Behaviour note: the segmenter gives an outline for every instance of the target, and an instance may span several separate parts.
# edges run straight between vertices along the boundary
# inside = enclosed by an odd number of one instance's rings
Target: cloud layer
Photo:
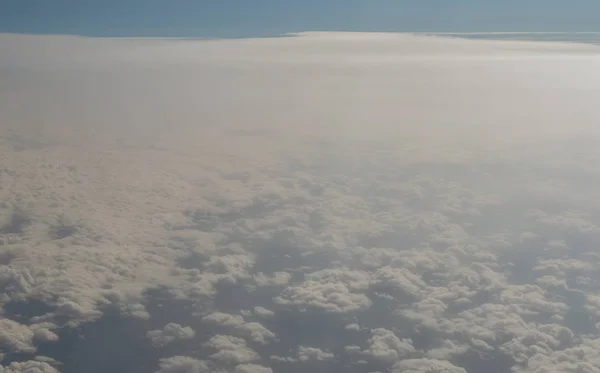
[[[595,185],[600,182],[598,122],[600,48],[588,45],[467,40],[397,34],[309,33],[286,38],[234,40],[93,39],[56,36],[0,35],[0,65],[7,82],[0,89],[0,234],[0,324],[1,372],[196,372],[270,373],[287,372],[592,372],[600,369],[599,341],[600,305],[599,271],[600,211]]]

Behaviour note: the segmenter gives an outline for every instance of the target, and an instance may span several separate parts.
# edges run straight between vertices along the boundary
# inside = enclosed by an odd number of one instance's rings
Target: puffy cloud
[[[253,310],[254,314],[260,317],[271,317],[275,315],[276,314],[272,311],[266,308],[260,306],[256,306]]]
[[[276,339],[276,335],[270,331],[261,324],[256,322],[248,322],[238,329],[248,336],[249,339],[255,342],[265,344],[272,340]]]
[[[235,327],[237,327],[244,324],[245,322],[242,316],[237,315],[233,315],[221,312],[215,312],[205,316],[204,316],[202,320],[209,323],[214,324]]]
[[[152,344],[157,347],[162,347],[176,341],[190,339],[194,337],[195,331],[191,328],[186,326],[184,327],[178,324],[174,323],[169,323],[161,330],[153,330],[147,332],[147,336],[151,341]]]
[[[271,368],[262,366],[261,365],[251,364],[240,364],[235,368],[234,373],[273,373],[273,371]]]
[[[174,356],[167,358],[161,359],[159,364],[161,368],[155,373],[207,373],[212,371],[204,361],[198,360],[190,357],[180,356]]]
[[[365,309],[371,305],[371,300],[363,293],[369,286],[370,282],[370,278],[368,274],[358,271],[352,271],[348,269],[334,269],[318,271],[307,275],[305,281],[298,285],[286,287],[276,299],[276,302],[283,305],[290,305],[302,308],[315,308],[335,313],[346,313]]]
[[[0,373],[59,373],[59,371],[47,363],[46,362],[32,361],[25,362],[14,362],[6,366],[0,365]]]
[[[248,363],[254,361],[259,360],[260,356],[255,352],[246,346],[245,340],[236,337],[223,335],[216,335],[211,337],[209,341],[203,344],[202,346],[218,350],[216,352],[210,355],[210,358],[224,363],[237,364]]]
[[[296,357],[292,357],[290,356],[286,357],[278,356],[274,355],[270,356],[270,359],[277,362],[284,363],[312,362],[331,361],[335,359],[335,355],[334,354],[315,347],[299,346],[297,350]],[[360,351],[360,347],[356,346]]]
[[[598,340],[593,339],[583,338],[580,345],[562,350],[558,350],[548,353],[540,352],[528,359],[525,367],[515,368],[516,372],[538,373],[547,372],[566,372],[570,373],[579,372],[592,372],[597,370],[600,365],[600,360],[598,352]]]
[[[294,363],[298,361],[298,359],[291,357],[285,357],[274,355],[273,355],[269,357],[271,360],[276,361],[282,363]]]
[[[276,335],[270,331],[261,324],[257,322],[246,322],[242,316],[229,314],[220,312],[216,312],[203,317],[202,320],[207,323],[214,325],[219,325],[229,327],[244,337],[249,339],[252,341],[264,344],[276,338]]]
[[[439,360],[449,360],[457,356],[464,354],[469,351],[469,346],[465,344],[457,344],[456,342],[449,340],[444,340],[440,345],[434,348],[429,349],[426,353],[427,357]]]
[[[346,345],[348,346],[344,346],[344,350],[349,353],[357,353],[361,352],[361,347],[356,345]]]
[[[260,273],[254,277],[255,282],[260,286],[267,286],[272,285],[283,286],[288,284],[291,278],[290,273],[278,271],[280,272],[275,272],[272,276],[268,276],[263,273]]]
[[[37,341],[46,342],[57,341],[59,338],[57,334],[46,328],[40,328],[35,330],[34,335],[34,339]]]
[[[20,324],[11,320],[2,318],[0,321],[0,344],[3,348],[4,351],[13,352],[26,352],[31,353],[37,350],[33,344],[33,341],[35,334],[28,326]]]
[[[358,331],[360,330],[360,326],[356,323],[353,323],[346,325],[345,329],[347,330]]]
[[[398,268],[386,267],[382,267],[375,272],[375,281],[380,284],[398,291],[397,296],[406,295],[415,297],[419,295],[420,290],[425,288],[425,284],[421,279],[419,275],[408,270],[403,270]]]
[[[61,363],[54,359],[53,358],[41,355],[39,355],[35,357],[35,361],[44,362],[54,366],[59,365],[61,365]]]
[[[406,358],[416,351],[415,350],[410,339],[399,339],[392,331],[381,328],[371,330],[371,338],[368,340],[369,346],[363,353],[370,356],[375,359],[388,363],[393,363],[401,359],[405,359]]]
[[[301,346],[298,349],[298,360],[301,361],[319,360],[317,361],[331,360],[335,358],[335,355],[332,353],[324,351],[318,348]]]
[[[406,359],[395,364],[392,371],[394,373],[468,373],[465,369],[455,366],[447,361],[432,359]]]
[[[10,296],[13,296],[26,294],[31,290],[35,280],[27,268],[14,268],[4,265],[0,265],[0,288],[3,294],[2,297],[6,299]]]

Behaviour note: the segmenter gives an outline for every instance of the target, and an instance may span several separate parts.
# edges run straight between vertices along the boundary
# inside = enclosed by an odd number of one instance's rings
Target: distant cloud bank
[[[97,39],[61,36],[0,35],[0,113],[0,373],[32,372],[249,373],[308,372],[467,372],[562,373],[600,370],[600,256],[600,200],[596,186],[600,183],[600,106],[600,47],[577,43],[472,40],[422,35],[371,33],[301,33],[294,37],[232,40]]]

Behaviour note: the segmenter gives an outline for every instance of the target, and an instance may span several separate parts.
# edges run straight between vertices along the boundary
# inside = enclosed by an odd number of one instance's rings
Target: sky
[[[0,32],[16,33],[71,34],[94,36],[165,36],[188,37],[232,37],[273,36],[288,32],[311,31],[394,31],[439,32],[526,31],[597,31],[600,23],[600,4],[594,0],[528,0],[524,1],[514,0],[499,1],[491,0],[371,0],[332,0],[328,1],[308,0],[277,1],[273,0],[245,1],[178,0],[169,2],[157,0],[102,1],[52,0],[4,0],[1,5],[0,20]]]

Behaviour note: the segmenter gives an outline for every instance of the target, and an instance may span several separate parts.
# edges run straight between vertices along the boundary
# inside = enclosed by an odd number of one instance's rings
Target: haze
[[[0,35],[0,271],[0,372],[63,372],[234,373],[323,372],[534,373],[600,371],[600,271],[600,197],[596,187],[600,181],[600,46],[572,43],[473,40],[412,34],[307,32],[278,38],[217,40],[134,38],[107,39],[67,36]]]

